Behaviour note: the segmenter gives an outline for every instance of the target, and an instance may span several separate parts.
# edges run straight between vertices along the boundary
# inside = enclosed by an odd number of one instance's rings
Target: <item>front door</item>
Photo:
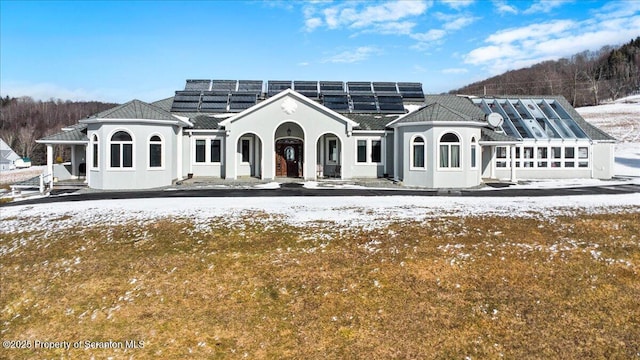
[[[296,139],[281,139],[276,142],[276,176],[297,177],[303,177],[302,167],[303,169],[303,141]]]

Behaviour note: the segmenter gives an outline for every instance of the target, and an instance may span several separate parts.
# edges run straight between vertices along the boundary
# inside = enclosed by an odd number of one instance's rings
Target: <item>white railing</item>
[[[53,189],[53,175],[51,174],[46,174],[44,173],[39,176],[39,190],[42,195],[48,188],[49,191]]]

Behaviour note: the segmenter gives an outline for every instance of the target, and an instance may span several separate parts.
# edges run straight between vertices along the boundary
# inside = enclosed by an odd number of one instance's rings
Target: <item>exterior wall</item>
[[[597,167],[599,161],[606,163],[613,160],[607,160],[608,156],[612,159],[612,152],[607,153],[606,149],[611,144],[604,144],[604,151],[593,146],[588,140],[576,141],[564,141],[560,140],[540,141],[526,140],[516,146],[516,162],[515,175],[516,179],[558,179],[581,178],[594,178],[594,163]],[[502,146],[496,146],[493,160],[491,165],[494,169],[495,179],[511,179],[512,153],[510,147],[506,152],[506,158],[497,158],[498,149]],[[603,164],[603,169],[612,169],[611,165]],[[569,154],[567,149],[571,149],[572,155]],[[553,152],[556,148],[557,154]]]
[[[224,132],[215,131],[203,132],[194,133],[189,136],[183,136],[183,168],[182,173],[184,178],[189,174],[195,177],[209,177],[224,178],[224,173],[225,159],[224,155],[225,149],[225,140]],[[221,144],[221,157],[219,162],[212,161],[211,155],[211,142],[215,140],[219,140]],[[205,141],[205,155],[204,162],[198,162],[196,158],[196,145],[200,141]]]
[[[92,164],[88,164],[89,178],[89,187],[103,189],[136,189],[151,188],[171,185],[172,181],[176,178],[176,160],[175,156],[177,148],[176,133],[174,127],[170,125],[147,124],[131,122],[94,124],[89,124],[87,135],[90,140],[89,145],[92,149],[94,134],[98,136],[99,151],[98,158],[98,168],[93,168]],[[110,138],[118,130],[127,131],[133,138],[133,166],[129,168],[110,168]],[[162,140],[162,166],[157,168],[149,168],[149,139],[154,135],[159,135]]]
[[[594,143],[593,146],[592,156],[593,161],[592,165],[593,169],[593,178],[602,179],[611,179],[615,175],[614,170],[615,166],[614,163],[614,151],[615,147],[614,143],[608,142],[610,143]]]
[[[393,133],[387,132],[385,138],[384,136],[383,142],[385,145],[385,154],[384,167],[384,171],[383,175],[390,177],[394,177],[394,137]]]
[[[401,141],[400,147],[402,154],[402,180],[404,185],[434,188],[465,188],[477,186],[481,183],[481,162],[480,147],[477,143],[480,137],[480,129],[476,127],[462,126],[435,126],[428,124],[422,125],[402,126],[395,129],[401,132],[399,137]],[[460,167],[440,167],[440,138],[447,133],[454,133],[460,140]],[[412,163],[413,159],[412,150],[415,137],[423,137],[425,147],[424,168],[415,168]],[[476,167],[471,169],[471,143],[473,137],[476,141]]]
[[[302,130],[304,145],[304,152],[303,175],[305,179],[315,179],[317,172],[317,143],[319,138],[328,133],[336,135],[339,139],[341,144],[341,150],[342,178],[351,178],[353,173],[353,164],[355,143],[352,136],[347,136],[347,127],[344,121],[327,112],[309,105],[292,96],[285,96],[226,125],[227,137],[225,159],[225,169],[228,179],[234,179],[238,176],[242,176],[242,169],[238,159],[238,139],[248,134],[254,134],[260,141],[259,149],[256,149],[256,155],[261,155],[256,165],[260,171],[260,177],[264,179],[275,179],[275,140],[277,136],[276,132],[280,125],[287,123],[298,125]]]
[[[353,135],[353,140],[354,148],[352,149],[353,157],[353,161],[352,176],[355,178],[376,178],[384,176],[384,163],[386,155],[386,145],[384,141],[384,134],[381,132],[359,132]],[[380,141],[380,162],[374,162],[372,158],[373,152],[373,141]],[[359,143],[364,145],[365,161],[363,162],[358,161],[358,151]]]

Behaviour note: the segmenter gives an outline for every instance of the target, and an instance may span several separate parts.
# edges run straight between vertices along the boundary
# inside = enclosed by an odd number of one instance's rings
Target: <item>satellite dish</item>
[[[503,123],[503,117],[498,113],[492,113],[488,115],[487,115],[486,119],[490,126],[494,127],[495,128],[500,127]]]

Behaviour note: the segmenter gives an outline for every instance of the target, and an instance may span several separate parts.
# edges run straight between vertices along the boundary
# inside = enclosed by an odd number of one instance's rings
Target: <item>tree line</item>
[[[503,74],[456,89],[449,93],[455,93],[473,95],[562,95],[575,107],[600,104],[601,100],[608,99],[614,100],[640,91],[640,37],[637,38],[619,47],[606,46],[597,51],[585,51],[566,58],[553,61],[546,61],[527,68],[509,71]]]
[[[40,138],[60,132],[62,127],[69,126],[88,116],[108,109],[118,105],[113,103],[104,103],[95,101],[81,102],[76,102],[51,99],[47,101],[37,101],[29,97],[12,98],[8,96],[1,98],[0,119],[0,136],[19,156],[31,158],[33,164],[46,164],[46,146],[34,142]],[[65,146],[56,146],[54,158],[61,157],[65,160],[69,159],[69,149]]]

